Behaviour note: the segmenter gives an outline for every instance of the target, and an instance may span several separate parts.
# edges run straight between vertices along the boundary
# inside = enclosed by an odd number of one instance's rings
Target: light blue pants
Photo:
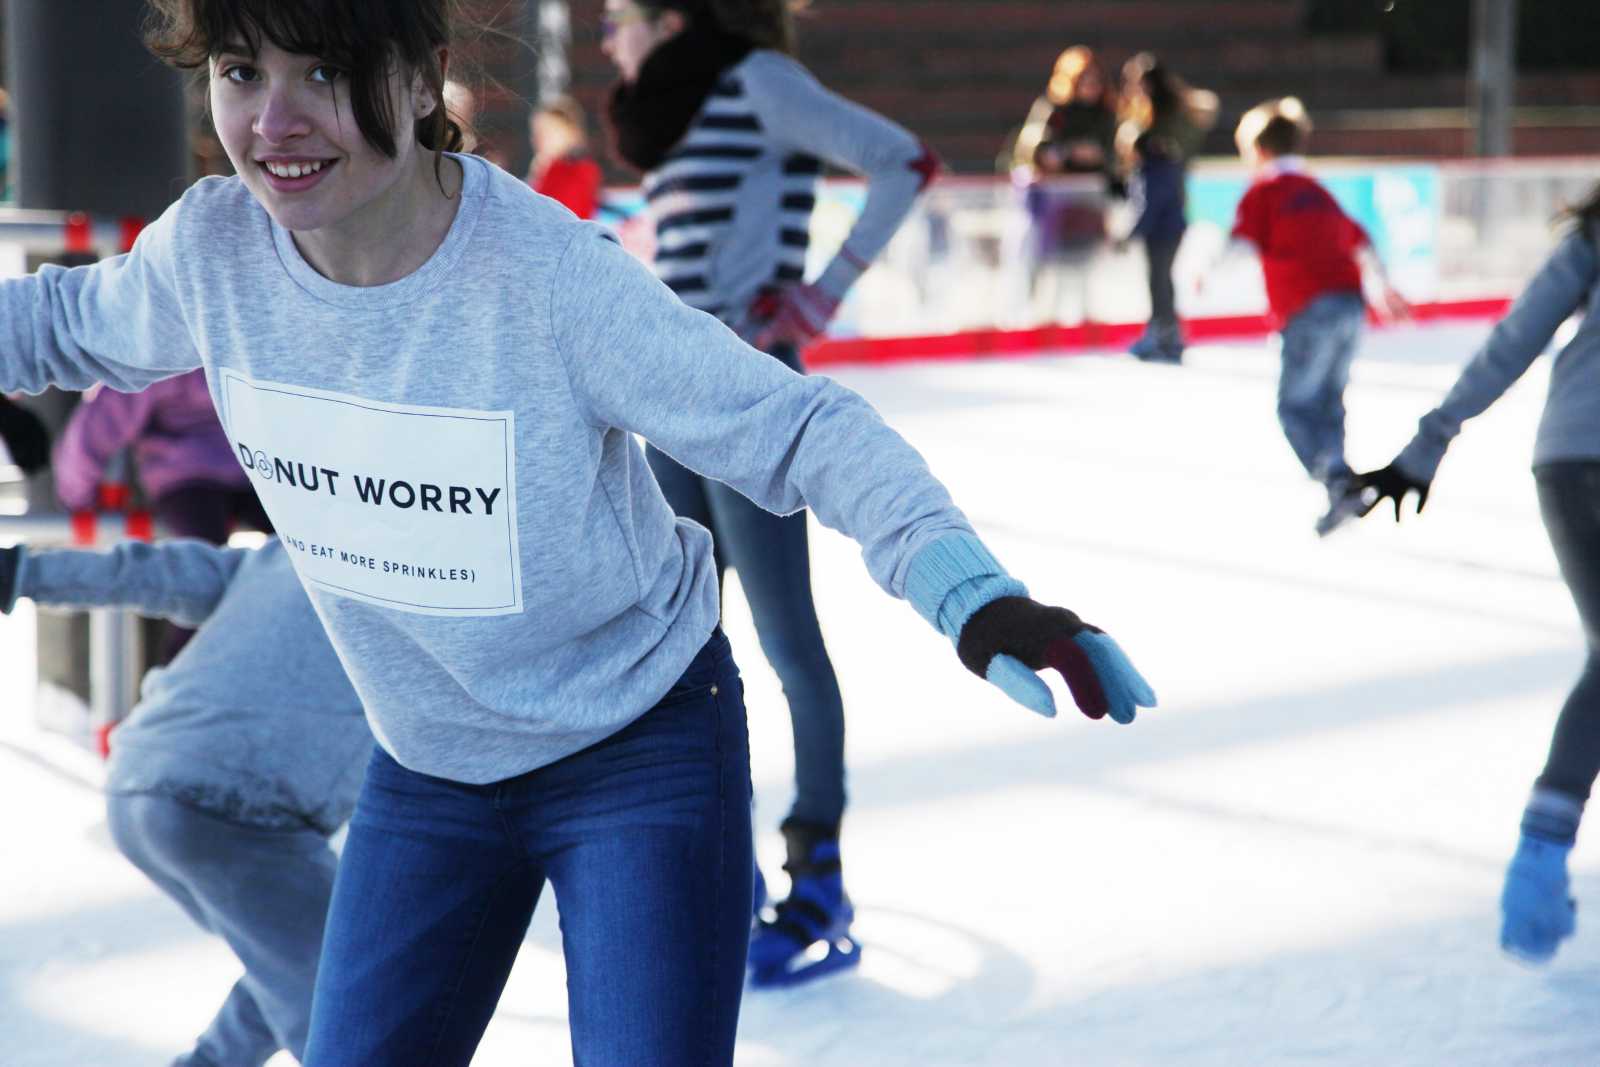
[[[191,1052],[175,1062],[183,1067],[259,1067],[282,1048],[301,1058],[305,1048],[316,970],[338,860],[326,837],[315,830],[267,829],[235,824],[165,794],[108,794],[108,824],[118,849],[205,930],[223,938],[246,969]]]
[[[1277,405],[1278,419],[1293,451],[1309,475],[1331,487],[1348,479],[1352,474],[1345,458],[1345,410],[1343,398],[1365,315],[1364,303],[1360,292],[1338,292],[1318,297],[1287,321],[1281,330],[1281,369]]]

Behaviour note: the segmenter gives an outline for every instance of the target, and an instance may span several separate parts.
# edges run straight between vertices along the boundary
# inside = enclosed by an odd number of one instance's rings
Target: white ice
[[[1321,493],[1300,474],[1273,419],[1274,357],[1261,343],[1198,347],[1182,369],[1095,355],[839,371],[922,450],[995,551],[1040,599],[1069,606],[1116,635],[1158,688],[1163,705],[1125,728],[1076,716],[1039,720],[962,670],[945,641],[869,582],[852,543],[818,528],[813,541],[817,602],[847,700],[852,801],[843,854],[865,952],[859,972],[797,991],[746,995],[737,1062],[748,1067],[879,1065],[1579,1065],[1600,1057],[1600,836],[1591,830],[1573,856],[1580,929],[1549,968],[1524,969],[1497,950],[1497,896],[1522,805],[1581,657],[1581,633],[1539,522],[1528,462],[1546,374],[1542,365],[1466,432],[1447,460],[1426,513],[1398,526],[1382,515],[1320,543],[1311,532]],[[32,623],[25,609],[0,624],[0,1063],[8,1067],[157,1067],[188,1046],[239,971],[223,946],[199,932],[109,847],[89,766],[30,729]],[[1385,463],[1488,328],[1474,324],[1394,329],[1370,336],[1349,393],[1352,457],[1359,468]],[[483,1067],[570,1064],[555,911],[547,896],[476,1062]],[[790,796],[786,708],[735,592],[728,626],[747,677],[762,858],[775,875],[780,858],[775,829]]]

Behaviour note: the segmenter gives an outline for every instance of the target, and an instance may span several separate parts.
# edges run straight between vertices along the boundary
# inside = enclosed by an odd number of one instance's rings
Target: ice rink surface
[[[1600,1062],[1600,830],[1590,829],[1573,856],[1580,929],[1548,969],[1527,970],[1497,951],[1497,897],[1522,806],[1582,652],[1577,621],[1539,522],[1528,461],[1547,374],[1542,364],[1456,443],[1421,521],[1369,520],[1321,542],[1310,531],[1322,494],[1301,475],[1273,419],[1276,360],[1264,344],[1198,347],[1182,369],[1087,356],[839,371],[922,450],[999,557],[1043,600],[1066,605],[1116,635],[1159,691],[1162,706],[1129,726],[1035,717],[963,671],[947,643],[870,582],[850,541],[814,526],[815,591],[848,708],[852,805],[844,840],[845,881],[859,908],[860,972],[793,991],[745,996],[738,1061],[744,1067],[1319,1064],[1567,1067]],[[0,1064],[6,1067],[158,1067],[189,1046],[239,971],[223,946],[200,933],[109,847],[91,765],[30,731],[32,616],[23,611],[0,622]],[[1370,334],[1349,393],[1351,458],[1359,468],[1386,463],[1488,328],[1460,323]],[[487,1067],[570,1064],[555,907],[547,894],[475,1064]],[[786,709],[737,593],[730,590],[728,628],[748,682],[760,853],[771,876],[782,859],[775,829],[789,799],[790,745]]]

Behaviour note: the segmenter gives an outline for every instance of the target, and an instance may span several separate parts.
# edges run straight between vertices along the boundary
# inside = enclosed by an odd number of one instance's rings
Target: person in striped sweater
[[[607,105],[615,154],[643,174],[643,190],[656,228],[655,274],[688,305],[715,315],[748,341],[797,371],[805,347],[823,333],[848,290],[891,238],[940,166],[932,152],[901,126],[828,90],[793,57],[794,34],[789,0],[606,0],[604,49],[621,74]],[[718,569],[735,568],[746,594],[764,653],[783,683],[794,734],[797,796],[782,826],[792,892],[754,932],[750,963],[754,985],[787,984],[851,966],[859,957],[848,931],[853,912],[842,883],[838,832],[845,806],[844,713],[838,682],[824,644],[812,598],[805,512],[774,516],[722,483],[697,475],[652,446],[648,460],[673,510],[713,531]],[[838,252],[812,281],[804,277],[816,185],[825,161],[867,178],[866,203]],[[796,966],[806,949],[820,942],[830,948],[815,964]]]

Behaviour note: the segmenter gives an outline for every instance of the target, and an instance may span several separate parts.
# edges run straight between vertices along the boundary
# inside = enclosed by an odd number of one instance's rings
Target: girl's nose
[[[253,131],[264,141],[271,144],[282,144],[309,132],[310,124],[304,109],[296,102],[296,94],[288,89],[268,89],[262,107],[253,124]]]

